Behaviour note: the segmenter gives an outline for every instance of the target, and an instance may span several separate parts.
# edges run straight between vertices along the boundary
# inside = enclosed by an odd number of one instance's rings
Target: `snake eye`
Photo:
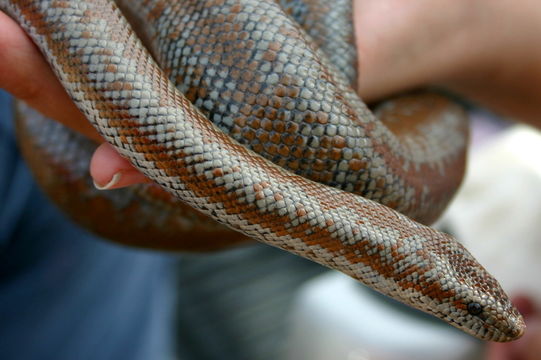
[[[472,302],[467,305],[467,311],[472,315],[478,315],[482,313],[483,310],[482,305],[476,302]]]

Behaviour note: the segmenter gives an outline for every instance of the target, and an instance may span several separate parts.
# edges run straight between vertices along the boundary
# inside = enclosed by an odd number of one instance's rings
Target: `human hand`
[[[45,115],[62,123],[72,129],[102,144],[94,154],[91,165],[91,174],[95,182],[103,186],[109,183],[109,188],[116,188],[148,181],[140,172],[136,170],[109,145],[104,143],[102,138],[73,103],[68,95],[37,48],[20,27],[10,18],[0,10],[0,88],[5,89],[18,99],[22,100]],[[120,178],[112,175],[121,174]],[[111,183],[113,179],[117,182]]]

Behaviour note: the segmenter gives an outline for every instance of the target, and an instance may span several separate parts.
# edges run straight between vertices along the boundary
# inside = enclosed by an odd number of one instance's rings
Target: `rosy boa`
[[[107,0],[74,1],[60,0],[0,0],[0,7],[18,21],[42,51],[73,100],[109,143],[151,179],[192,207],[245,235],[341,271],[382,293],[438,317],[472,335],[484,340],[507,341],[521,337],[525,323],[496,280],[452,237],[409,219],[430,223],[441,213],[460,181],[464,165],[464,118],[460,109],[438,95],[411,95],[380,106],[378,111],[383,123],[361,102],[347,78],[355,78],[355,49],[352,44],[351,1],[339,0],[330,7],[323,1],[222,0],[178,1],[144,0],[125,2],[124,6],[143,33],[162,69],[156,65],[113,3]],[[305,26],[309,35],[284,13],[283,8]],[[174,79],[181,92],[167,79]],[[239,144],[249,143],[253,151]]]

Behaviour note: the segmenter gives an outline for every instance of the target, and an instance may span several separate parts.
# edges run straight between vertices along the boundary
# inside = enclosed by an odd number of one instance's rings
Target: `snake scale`
[[[46,57],[72,99],[102,136],[136,167],[178,200],[168,197],[151,185],[136,190],[145,212],[167,208],[199,223],[175,219],[178,230],[188,229],[189,237],[204,233],[195,244],[182,246],[182,233],[169,234],[161,229],[172,221],[156,215],[159,233],[153,240],[146,231],[132,243],[175,249],[204,249],[206,239],[218,238],[210,248],[241,240],[219,225],[210,225],[199,215],[189,215],[188,206],[243,234],[343,272],[378,291],[435,316],[482,340],[511,341],[523,335],[525,323],[496,280],[453,237],[426,226],[438,217],[460,183],[464,166],[466,120],[462,110],[437,94],[415,93],[378,105],[372,113],[355,93],[356,61],[350,0],[331,2],[316,0],[152,0],[118,1],[118,6],[129,15],[131,26],[111,0],[0,0],[0,8],[18,21]],[[37,116],[18,125],[26,155],[35,166],[45,167],[42,184],[54,177],[33,150],[52,145],[50,154],[77,163],[69,170],[86,171],[76,160],[80,154],[76,145],[60,145],[59,139],[85,143],[75,134],[67,134],[45,120]],[[102,208],[97,230],[126,242],[126,225],[103,205],[105,200],[87,200]],[[59,199],[87,190],[74,186],[50,191]],[[138,222],[147,222],[138,210],[124,204]],[[40,134],[54,138],[53,145],[39,139]],[[123,201],[108,195],[114,206]],[[83,200],[72,207],[85,208]],[[153,55],[143,48],[140,37]],[[21,107],[22,115],[32,111]]]

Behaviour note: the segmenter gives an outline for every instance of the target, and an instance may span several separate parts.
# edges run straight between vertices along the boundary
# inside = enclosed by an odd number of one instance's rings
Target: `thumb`
[[[94,181],[96,188],[103,190],[108,190],[120,188],[140,183],[148,183],[152,181],[146,177],[131,165],[131,163],[120,155],[111,145],[104,143],[98,147],[93,156],[90,165],[90,173]]]

